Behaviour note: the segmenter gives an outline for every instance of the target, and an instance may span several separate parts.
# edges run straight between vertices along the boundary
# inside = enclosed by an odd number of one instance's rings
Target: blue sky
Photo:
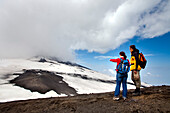
[[[117,49],[113,50],[110,51],[104,54],[102,54],[94,52],[89,52],[86,50],[82,50],[76,51],[78,62],[81,64],[97,71],[100,72],[111,75],[111,76],[115,76],[115,74],[110,72],[109,70],[112,69],[114,72],[115,66],[116,68],[116,63],[113,63],[109,61],[110,57],[115,58],[119,56],[119,52],[121,51],[125,51],[128,57],[129,60],[130,58],[129,46],[134,44],[145,56],[148,62],[146,67],[145,69],[141,71],[141,76],[142,82],[144,82],[155,85],[159,85],[166,84],[170,85],[170,59],[169,61],[170,55],[170,44],[169,46],[170,38],[170,32],[161,36],[148,39],[145,39],[141,37],[137,37],[137,36],[125,43],[121,45]],[[132,79],[131,78],[131,71],[129,74],[128,80]],[[102,55],[102,59],[101,57]]]

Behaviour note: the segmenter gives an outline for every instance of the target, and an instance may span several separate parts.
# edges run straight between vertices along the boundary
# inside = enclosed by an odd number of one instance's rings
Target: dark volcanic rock
[[[15,83],[15,85],[31,90],[32,92],[36,91],[40,93],[44,94],[49,91],[52,90],[53,90],[58,94],[64,94],[68,95],[73,94],[77,94],[75,89],[69,86],[68,85],[64,80],[63,82],[63,77],[62,77],[51,72],[39,70],[28,70],[26,71],[18,77],[13,80],[9,81],[12,83]]]
[[[38,61],[43,63],[46,62],[47,62],[45,58],[42,58]]]

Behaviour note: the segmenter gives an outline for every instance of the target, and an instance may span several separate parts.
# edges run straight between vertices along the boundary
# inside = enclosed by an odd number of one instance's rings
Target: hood
[[[132,52],[132,53],[136,52],[139,53],[139,50],[137,49]]]

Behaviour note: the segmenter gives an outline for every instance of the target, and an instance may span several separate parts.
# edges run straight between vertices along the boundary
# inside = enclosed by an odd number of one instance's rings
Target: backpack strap
[[[124,60],[121,58],[120,57],[121,62],[119,63],[123,63]]]
[[[121,61],[117,67],[118,70],[120,70],[120,64],[124,63],[123,62],[123,60],[124,59],[120,58]],[[119,67],[118,68],[118,66],[119,66]]]
[[[124,59],[120,58],[121,61],[124,61],[122,60]]]

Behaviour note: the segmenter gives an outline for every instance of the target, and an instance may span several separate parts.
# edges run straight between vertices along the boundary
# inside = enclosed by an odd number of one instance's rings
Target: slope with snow
[[[26,89],[23,88],[10,83],[9,81],[12,80],[17,77],[21,74],[24,73],[24,70],[33,70],[31,69],[38,70],[45,70],[51,72],[53,72],[62,77],[63,77],[63,79],[68,85],[76,90],[78,94],[82,94],[97,93],[114,91],[115,87],[116,84],[109,82],[111,81],[115,81],[114,77],[99,73],[90,69],[76,65],[69,65],[66,63],[64,63],[52,60],[46,59],[46,61],[44,62],[39,62],[40,58],[35,58],[31,59],[6,59],[0,60],[0,102],[12,101],[17,100],[23,100],[40,98],[53,97],[64,96],[68,96],[65,94],[58,94],[54,91],[52,90],[44,94],[43,94],[36,92],[31,92],[30,90]],[[133,89],[135,88],[133,84],[128,84],[128,89]],[[144,84],[142,85],[146,86],[150,85]]]

